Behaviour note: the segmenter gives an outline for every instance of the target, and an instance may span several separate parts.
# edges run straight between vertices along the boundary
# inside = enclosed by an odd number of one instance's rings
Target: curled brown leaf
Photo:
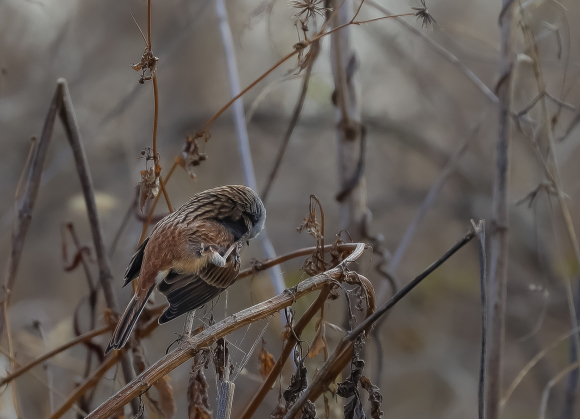
[[[273,355],[267,351],[265,347],[266,341],[262,338],[262,346],[260,351],[258,355],[259,371],[263,379],[266,379],[272,370],[275,364],[275,360]]]
[[[189,383],[187,392],[188,406],[188,419],[211,419],[213,413],[209,405],[208,390],[209,386],[202,367],[197,368],[194,366],[193,371],[190,375]]]

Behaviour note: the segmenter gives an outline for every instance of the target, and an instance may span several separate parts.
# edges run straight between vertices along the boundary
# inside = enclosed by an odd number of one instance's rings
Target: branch
[[[412,33],[417,36],[423,39],[426,43],[432,47],[434,51],[447,60],[457,68],[494,104],[498,104],[498,98],[485,84],[481,79],[477,77],[473,71],[456,57],[456,56],[439,44],[426,34],[407,22],[403,19],[397,17],[396,20],[400,23]],[[389,10],[372,0],[365,0],[369,5],[385,14],[391,14]]]
[[[59,111],[59,115],[65,129],[66,135],[72,150],[85,201],[92,236],[96,252],[99,269],[99,278],[104,295],[107,307],[114,312],[119,312],[117,299],[111,284],[112,276],[109,259],[106,251],[94,196],[94,188],[83,144],[73,108],[66,80],[61,78],[57,82],[57,92],[60,92],[62,102]],[[131,381],[134,377],[128,353],[127,356],[121,358],[122,371],[126,382]],[[131,404],[134,414],[138,411],[137,400]]]
[[[63,351],[68,349],[76,345],[87,341],[93,338],[104,334],[113,328],[110,326],[104,326],[104,327],[88,332],[42,355],[24,366],[13,372],[6,377],[0,380],[0,387],[17,378],[39,364],[49,359]]]
[[[279,149],[273,166],[269,174],[261,195],[262,200],[265,205],[271,188],[279,169],[291,137],[300,117],[307,93],[314,64],[319,52],[319,43],[317,42],[312,45],[312,55],[308,64],[302,83],[300,95],[294,108],[293,113]]]
[[[500,76],[496,89],[499,105],[499,128],[496,157],[496,170],[493,193],[493,213],[490,246],[491,255],[490,262],[490,271],[488,289],[488,332],[487,387],[486,402],[484,408],[486,416],[490,419],[498,419],[499,415],[502,386],[502,354],[504,345],[507,284],[508,252],[509,248],[508,235],[509,192],[508,188],[510,140],[510,129],[511,85],[514,56],[511,31],[513,8],[513,0],[503,0],[499,21],[501,33]]]
[[[12,239],[10,256],[7,265],[8,267],[4,285],[0,290],[0,299],[2,306],[0,310],[0,336],[5,325],[5,314],[7,310],[12,289],[14,285],[27,233],[29,228],[36,199],[40,184],[44,164],[51,139],[56,115],[61,105],[62,87],[59,83],[53,96],[44,124],[40,138],[36,144],[30,162],[27,173],[23,173],[23,180],[26,179],[24,185],[19,185],[16,196],[15,205],[17,214],[12,233]],[[25,187],[24,192],[20,187]]]
[[[116,351],[109,356],[93,374],[83,381],[69,396],[59,409],[52,414],[48,419],[57,419],[61,417],[71,408],[73,404],[91,388],[95,387],[106,372],[116,364],[120,357],[125,353],[124,348],[119,351]],[[127,357],[122,357],[121,359],[127,359]]]
[[[86,419],[105,419],[121,408],[130,400],[145,392],[158,380],[191,358],[199,349],[210,345],[218,339],[248,324],[273,315],[282,309],[291,305],[298,299],[310,293],[320,289],[336,280],[340,280],[344,269],[351,262],[359,258],[365,248],[365,244],[357,244],[356,249],[337,267],[303,281],[296,286],[266,301],[232,315],[199,333],[186,341],[173,352],[162,358],[91,413]]]

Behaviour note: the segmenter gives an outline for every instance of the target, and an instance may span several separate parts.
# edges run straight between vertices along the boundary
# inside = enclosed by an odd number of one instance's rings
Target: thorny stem
[[[308,399],[314,401],[319,394],[338,374],[346,364],[340,366],[341,362],[348,361],[347,355],[352,349],[352,344],[362,332],[367,332],[372,326],[379,319],[403,298],[422,281],[476,236],[475,230],[470,231],[457,243],[440,258],[429,266],[428,268],[398,292],[386,303],[380,308],[371,314],[356,327],[345,335],[341,340],[329,358],[319,371],[315,378],[292,407],[285,415],[283,419],[293,419],[300,411]]]

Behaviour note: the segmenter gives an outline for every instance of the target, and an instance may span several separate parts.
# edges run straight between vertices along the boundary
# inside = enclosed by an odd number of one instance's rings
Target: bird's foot
[[[219,252],[214,246],[208,246],[205,250],[204,248],[204,253],[208,258],[209,262],[219,267],[225,267],[226,263],[226,260]]]

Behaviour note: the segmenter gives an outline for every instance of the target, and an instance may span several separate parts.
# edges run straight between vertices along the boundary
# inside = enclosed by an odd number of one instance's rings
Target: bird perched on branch
[[[266,217],[266,210],[258,195],[251,189],[245,186],[233,185],[214,188],[197,194],[181,207],[161,220],[155,227],[149,237],[144,240],[131,260],[124,276],[124,287],[138,277],[137,289],[115,329],[106,351],[123,347],[127,341],[149,297],[157,283],[159,291],[166,296],[169,304],[159,319],[160,325],[200,307],[218,295],[234,282],[239,272],[240,264],[239,256],[244,243],[256,237],[263,229]]]

